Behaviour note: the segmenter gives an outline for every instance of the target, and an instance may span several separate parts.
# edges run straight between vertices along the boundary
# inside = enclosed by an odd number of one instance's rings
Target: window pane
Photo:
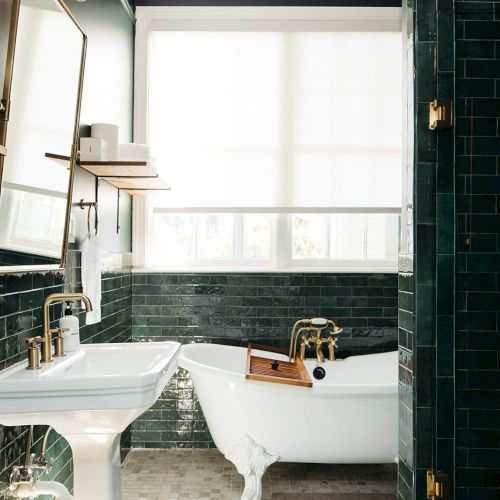
[[[243,217],[243,258],[255,260],[269,260],[271,257],[271,216],[262,214],[248,214]]]
[[[292,216],[292,259],[323,259],[327,257],[327,216],[323,214],[296,214]]]
[[[367,259],[371,259],[378,260],[382,259],[397,260],[397,238],[398,216],[394,215],[369,215],[367,218]]]
[[[195,257],[195,215],[181,215],[156,214],[153,219],[154,222],[152,235],[154,239],[153,248],[154,257],[156,262],[177,261],[192,259]]]
[[[198,259],[229,259],[233,258],[233,237],[234,215],[224,215],[208,214],[198,216],[198,230],[197,253]]]
[[[333,214],[330,219],[331,229],[330,258],[343,260],[365,260],[365,238],[366,216],[361,214]]]

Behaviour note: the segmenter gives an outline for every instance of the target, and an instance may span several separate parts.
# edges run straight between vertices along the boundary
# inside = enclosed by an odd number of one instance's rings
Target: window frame
[[[235,30],[235,26],[246,31],[269,31],[270,25],[279,23],[280,29],[320,31],[388,31],[401,32],[402,22],[402,9],[398,7],[183,7],[136,7],[135,67],[134,76],[134,142],[148,144],[148,95],[149,41],[151,32],[158,31],[201,30]],[[152,209],[146,196],[133,196],[132,244],[134,268],[138,270],[150,269],[159,271],[222,272],[234,271],[245,272],[397,272],[397,260],[369,261],[350,261],[327,259],[292,259],[291,244],[291,229],[286,213],[326,213],[401,214],[401,209],[392,207],[372,208],[361,207],[322,209],[305,209],[295,208],[287,212],[277,208],[262,208],[259,212],[277,214],[271,249],[273,253],[268,265],[262,266],[262,261],[229,260],[221,267],[221,261],[205,261],[200,265],[155,267],[148,264]],[[255,209],[233,209],[220,209],[220,213],[253,213]],[[191,209],[168,209],[162,211],[181,213]],[[192,212],[201,213],[206,211],[197,207]],[[205,213],[214,213],[214,208],[209,208]]]

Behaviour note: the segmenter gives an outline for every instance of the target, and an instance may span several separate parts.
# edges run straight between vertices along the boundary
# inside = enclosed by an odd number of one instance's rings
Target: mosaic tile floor
[[[124,461],[123,468],[124,500],[170,500],[181,499],[240,500],[243,488],[243,480],[233,465],[216,450],[212,449],[200,450],[136,450],[131,451]],[[328,493],[332,492],[351,493],[395,493],[397,469],[395,464],[379,465],[332,465],[277,463],[271,466],[264,477],[263,486],[263,500],[272,500],[272,493]]]

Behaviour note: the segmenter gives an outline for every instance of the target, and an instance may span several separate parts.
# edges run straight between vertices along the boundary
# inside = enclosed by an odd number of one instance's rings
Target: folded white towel
[[[81,268],[83,293],[89,297],[93,307],[93,311],[86,313],[86,324],[93,324],[101,321],[101,256],[99,239],[97,235],[87,235],[83,241],[82,245]]]
[[[151,161],[151,153],[149,145],[134,143],[130,143],[126,144],[119,144],[119,160],[130,160]]]

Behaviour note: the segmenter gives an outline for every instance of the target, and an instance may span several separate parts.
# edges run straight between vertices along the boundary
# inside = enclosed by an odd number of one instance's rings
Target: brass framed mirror
[[[87,41],[86,35],[68,8],[62,0],[0,0],[0,48],[0,84],[3,83],[0,110],[0,274],[33,271],[62,270],[65,265],[70,227],[73,180],[78,151],[79,122]],[[70,157],[68,162],[58,163],[45,156],[48,152]]]

